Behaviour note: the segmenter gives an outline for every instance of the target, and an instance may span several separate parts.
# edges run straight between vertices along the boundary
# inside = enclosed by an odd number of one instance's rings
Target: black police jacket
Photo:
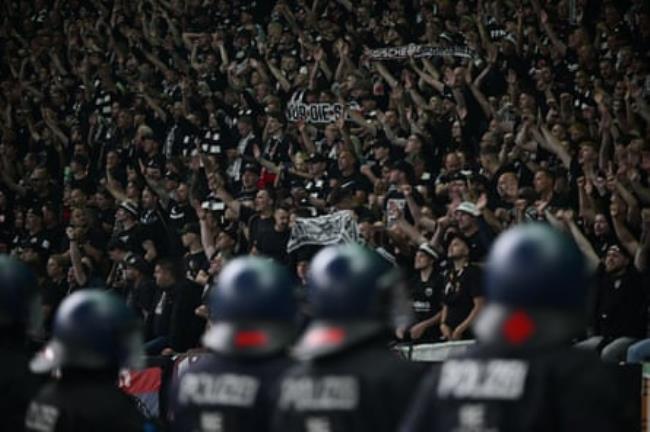
[[[29,372],[28,366],[29,360],[29,354],[20,341],[2,340],[0,344],[0,431],[17,431],[22,430],[24,423],[26,410],[30,400],[37,393],[39,381],[37,377]]]
[[[384,339],[380,338],[336,353],[304,362],[288,372],[281,383],[273,426],[275,432],[321,431],[334,432],[370,432],[395,431],[404,414],[424,370],[423,365],[408,362],[401,359],[387,348]]]
[[[623,389],[613,370],[608,369],[593,353],[570,348],[541,349],[515,354],[503,350],[487,348],[480,348],[466,357],[447,361],[441,366],[434,368],[422,385],[406,420],[401,428],[400,432],[433,431],[447,432],[492,431],[506,432],[523,431],[531,432],[540,431],[618,431],[629,430],[630,405],[623,403],[625,396],[634,393]],[[632,397],[638,398],[638,393]]]
[[[261,432],[268,431],[273,404],[274,387],[280,377],[293,362],[287,357],[279,355],[251,358],[228,356],[209,352],[202,354],[197,361],[193,362],[172,385],[170,422],[172,431],[216,430],[224,432]]]
[[[146,420],[137,408],[136,401],[117,387],[117,373],[75,370],[64,370],[60,380],[50,382],[44,386],[28,407],[25,422],[27,431],[44,432],[48,431],[83,432],[92,431],[101,432],[105,431],[138,432],[145,430]]]

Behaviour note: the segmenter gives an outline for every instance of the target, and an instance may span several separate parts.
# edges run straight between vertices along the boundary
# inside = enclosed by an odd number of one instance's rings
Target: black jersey
[[[273,403],[274,386],[281,375],[292,363],[287,357],[280,355],[269,357],[247,358],[225,356],[213,353],[205,353],[183,373],[174,384],[172,390],[172,416],[171,425],[173,431],[193,431],[197,430],[231,432],[268,432]]]
[[[432,431],[448,432],[455,431],[497,431],[501,432],[530,431],[615,431],[630,430],[625,427],[629,411],[621,401],[621,394],[630,393],[620,388],[621,384],[607,367],[591,352],[568,348],[547,348],[514,354],[499,350],[481,347],[467,357],[447,361],[440,367],[433,370],[423,384],[401,432]]]
[[[370,341],[324,357],[314,359],[296,366],[282,379],[274,424],[274,432],[306,432],[315,430],[331,432],[344,432],[348,431],[367,432],[395,431],[404,414],[422,372],[421,365],[404,361],[392,354],[382,342]]]
[[[144,430],[147,422],[142,413],[138,411],[136,402],[133,398],[120,390],[117,385],[117,375],[94,371],[64,370],[62,378],[45,385],[29,405],[25,421],[26,430],[42,432],[57,431],[73,432],[102,431],[140,432]]]

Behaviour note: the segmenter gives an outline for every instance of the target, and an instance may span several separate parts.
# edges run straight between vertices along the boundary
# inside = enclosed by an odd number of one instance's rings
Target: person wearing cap
[[[153,240],[156,251],[156,256],[164,257],[168,255],[170,247],[168,246],[169,240],[168,241],[169,234],[166,228],[166,222],[161,211],[161,202],[157,193],[151,186],[146,186],[142,189],[140,202],[142,207],[139,217],[139,225],[145,234],[146,237]]]
[[[26,232],[22,242],[23,248],[27,247],[33,250],[41,256],[45,257],[52,248],[51,240],[46,237],[43,222],[43,215],[41,207],[32,207],[27,210],[25,218],[25,228]]]
[[[189,349],[198,347],[200,336],[205,326],[205,320],[195,315],[195,311],[201,304],[203,287],[189,280],[185,277],[181,263],[170,259],[162,259],[157,261],[154,272],[154,279],[158,288],[162,293],[154,309],[151,338],[146,341],[145,348],[147,354],[158,355],[168,355],[185,352]]]
[[[181,231],[181,240],[186,252],[183,257],[184,271],[185,277],[191,281],[195,281],[197,276],[200,271],[207,271],[209,267],[209,263],[205,251],[201,242],[201,229],[199,223],[191,223],[185,225]]]
[[[301,363],[287,372],[279,385],[272,431],[285,432],[303,431],[312,429],[369,432],[395,431],[411,398],[413,389],[424,370],[420,365],[402,360],[390,352],[387,346],[395,327],[405,324],[409,319],[403,284],[399,272],[375,252],[355,243],[325,247],[312,260],[307,278],[307,303],[311,319],[295,346],[293,354]]]
[[[442,308],[442,291],[441,278],[437,275],[439,255],[428,243],[421,243],[415,255],[413,268],[416,272],[409,281],[408,285],[415,321],[413,325],[397,333],[398,338],[421,342],[430,341],[428,342],[438,341],[440,337],[439,327]]]
[[[203,345],[210,351],[191,364],[172,385],[171,396],[171,431],[216,430],[211,426],[216,425],[221,432],[262,432],[270,430],[272,407],[275,400],[275,386],[278,380],[292,363],[286,352],[296,333],[297,304],[294,295],[294,282],[285,268],[262,258],[249,256],[235,259],[226,265],[212,286],[209,295],[209,314],[210,326],[203,336]]]
[[[483,218],[480,211],[475,204],[469,201],[462,201],[456,208],[454,214],[454,218],[457,224],[459,232],[463,237],[469,246],[470,250],[470,260],[473,262],[481,262],[486,255],[494,236],[492,231]]]
[[[137,205],[130,201],[122,201],[116,210],[115,221],[121,225],[121,230],[115,234],[113,238],[118,238],[127,244],[128,250],[143,256],[147,261],[151,262],[157,258],[157,252],[154,240],[148,235],[138,223],[139,213]]]
[[[397,160],[392,164],[389,179],[390,185],[388,191],[385,196],[385,205],[386,223],[389,228],[403,214],[406,220],[410,223],[414,223],[412,212],[418,209],[424,202],[422,196],[413,186],[415,176],[413,166],[409,163],[403,160]]]
[[[260,175],[260,168],[257,164],[249,162],[245,164],[243,168],[239,190],[234,195],[233,197],[245,205],[252,206],[259,188],[258,187],[258,182]]]
[[[647,318],[647,303],[642,276],[633,264],[633,260],[625,247],[617,243],[609,246],[602,261],[590,245],[588,252],[592,265],[596,268],[596,288],[590,309],[591,309],[589,338],[578,343],[579,347],[600,352],[604,361],[617,363],[626,359],[627,349],[639,339],[645,337]]]
[[[330,176],[327,171],[327,165],[328,159],[316,151],[315,153],[310,154],[306,161],[307,163],[308,172],[311,178],[305,183],[305,190],[308,195],[309,203],[318,209],[324,209],[327,203],[326,199],[330,191]]]
[[[150,326],[151,316],[156,303],[160,296],[160,292],[157,288],[151,276],[151,266],[141,256],[134,254],[130,254],[124,259],[125,270],[124,274],[127,285],[125,290],[126,294],[126,304],[144,321],[144,331],[145,337],[148,333],[147,330]]]
[[[134,399],[118,388],[119,370],[139,367],[142,361],[142,335],[137,318],[120,298],[104,291],[90,289],[73,293],[63,301],[55,317],[52,338],[30,363],[30,368],[36,372],[52,372],[53,376],[31,401],[24,420],[25,430],[31,432],[54,431],[142,431],[151,426],[139,410]]]
[[[422,383],[405,422],[401,425],[400,432],[440,431],[548,431],[567,432],[577,430],[618,431],[638,429],[638,410],[631,409],[626,394],[634,393],[624,385],[613,369],[606,368],[594,354],[571,347],[572,339],[582,332],[586,323],[585,313],[589,288],[589,272],[583,254],[569,237],[547,225],[537,224],[523,224],[504,232],[494,244],[487,259],[485,284],[486,306],[473,325],[478,344],[463,355],[445,361],[441,367],[432,370]]]

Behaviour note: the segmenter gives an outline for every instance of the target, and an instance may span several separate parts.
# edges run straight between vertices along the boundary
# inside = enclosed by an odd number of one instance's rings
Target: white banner
[[[296,102],[290,101],[287,106],[286,115],[287,120],[293,122],[302,120],[308,123],[333,123],[345,114],[346,105],[339,103],[315,103],[309,104],[301,102]],[[358,103],[348,103],[347,106],[350,109],[359,109]]]
[[[448,48],[433,47],[421,45],[409,44],[409,45],[398,47],[389,47],[367,50],[366,54],[370,60],[397,60],[406,59],[410,57],[417,58],[424,58],[442,56],[449,56],[467,58],[472,58],[476,55],[472,50],[467,47],[461,46],[448,47]]]
[[[359,238],[357,224],[354,218],[354,213],[348,210],[344,210],[328,215],[312,218],[297,218],[295,223],[292,228],[290,237],[287,246],[287,252],[291,253],[302,246],[309,245],[331,245],[350,242],[357,242]]]

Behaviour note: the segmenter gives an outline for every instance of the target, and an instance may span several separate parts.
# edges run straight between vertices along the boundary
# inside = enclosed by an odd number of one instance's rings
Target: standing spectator
[[[145,328],[151,314],[155,305],[155,301],[159,296],[157,288],[151,277],[150,266],[142,257],[131,253],[125,260],[125,277],[127,285],[126,292],[126,303],[145,324]]]
[[[486,255],[492,240],[492,232],[485,222],[480,211],[474,203],[465,201],[461,203],[456,209],[454,215],[460,234],[465,238],[470,250],[470,258],[472,262],[479,262],[483,260]]]
[[[156,264],[154,275],[157,286],[163,293],[155,309],[155,314],[153,326],[154,339],[148,341],[146,348],[148,353],[168,355],[179,352],[183,352],[199,345],[199,338],[205,326],[204,320],[195,315],[195,310],[201,303],[202,287],[188,280],[182,275],[178,265],[172,261],[163,259]]]
[[[199,224],[195,223],[186,224],[181,231],[181,239],[186,252],[183,258],[184,268],[184,274],[187,279],[191,281],[195,281],[200,271],[207,271],[209,266],[209,262],[201,242],[201,230]]]
[[[425,379],[405,423],[400,430],[412,432],[430,430],[451,431],[480,428],[484,430],[537,430],[571,431],[579,424],[603,431],[626,430],[638,421],[626,407],[616,376],[593,355],[570,347],[571,340],[583,328],[588,284],[588,277],[585,259],[569,238],[542,224],[526,224],[510,230],[497,240],[487,261],[486,295],[488,302],[475,327],[480,344],[463,358],[449,359]],[[479,376],[485,376],[485,380],[474,380]]]
[[[48,278],[43,288],[41,305],[44,332],[46,337],[50,336],[55,315],[61,302],[69,294],[69,288],[67,280],[67,276],[68,270],[65,259],[61,256],[57,255],[52,255],[48,260],[46,269]]]
[[[114,237],[118,238],[127,244],[128,250],[137,254],[142,255],[148,262],[152,262],[156,259],[157,255],[154,239],[147,233],[143,229],[138,223],[139,210],[132,202],[124,201],[119,206],[116,212],[116,223],[121,224],[121,229]]]
[[[443,273],[443,277],[442,310],[440,320],[440,331],[444,339],[449,340],[471,339],[473,335],[471,326],[483,306],[484,298],[481,282],[481,274],[479,268],[470,262],[470,243],[460,235],[456,235],[451,240],[448,247],[447,257],[451,264],[449,268]]]
[[[273,412],[275,384],[292,363],[286,356],[285,349],[292,340],[294,333],[293,325],[296,317],[296,304],[291,280],[287,271],[276,264],[254,257],[233,259],[224,269],[210,293],[211,326],[204,336],[204,343],[210,351],[184,371],[172,389],[172,430],[182,431],[206,427],[206,418],[214,419],[225,428],[246,432],[269,431]],[[225,383],[238,389],[236,398],[223,385],[219,391],[207,383]]]
[[[647,305],[646,294],[642,289],[642,277],[634,266],[631,258],[620,245],[612,245],[607,250],[603,264],[599,266],[596,274],[597,286],[593,301],[591,325],[593,336],[579,344],[580,347],[597,350],[602,353],[603,360],[615,363],[626,359],[627,348],[637,340],[645,336],[647,317]]]
[[[415,319],[415,323],[407,329],[402,331],[402,339],[407,331],[409,338],[414,341],[427,342],[437,341],[440,337],[439,329],[442,312],[442,306],[441,302],[442,294],[441,278],[435,270],[439,270],[438,255],[428,244],[422,243],[416,253],[414,263],[415,274],[409,282],[410,296]]]

